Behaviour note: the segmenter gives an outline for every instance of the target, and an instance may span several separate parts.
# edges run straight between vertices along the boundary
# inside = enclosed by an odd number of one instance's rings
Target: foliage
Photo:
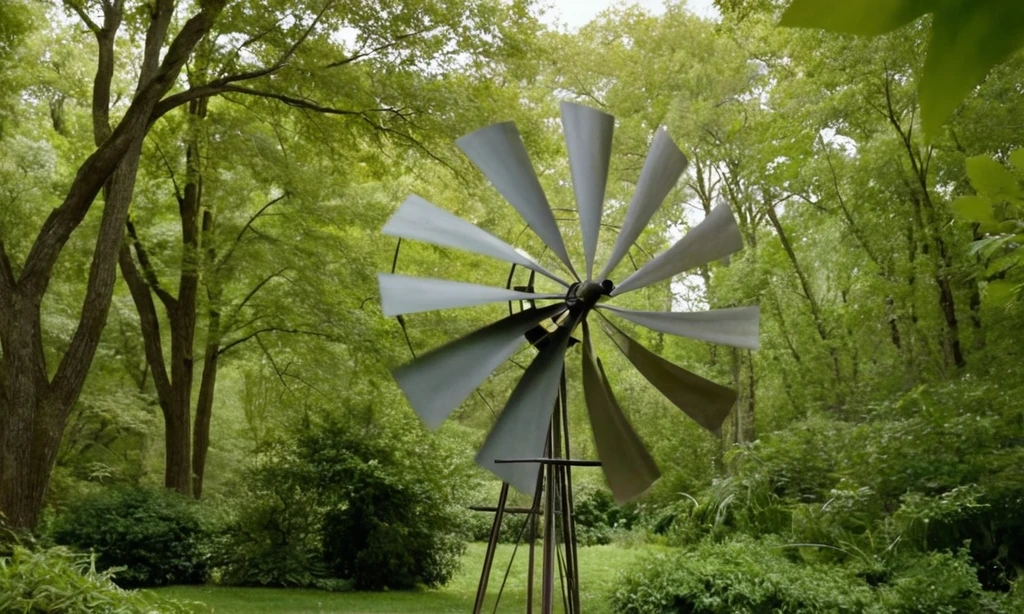
[[[976,274],[985,281],[985,299],[996,307],[1004,307],[1012,300],[1020,300],[1024,293],[1024,250],[1020,249],[1024,241],[1024,189],[1021,182],[1024,178],[1024,149],[1015,149],[1008,154],[1011,170],[986,155],[971,157],[966,162],[967,174],[976,194],[962,196],[952,203],[952,209],[962,219],[970,223],[977,237],[969,251],[978,258],[979,270]]]
[[[965,550],[954,553],[931,553],[901,561],[892,568],[890,577],[884,582],[865,576],[854,567],[807,560],[801,551],[806,544],[787,544],[774,539],[755,540],[741,537],[719,542],[707,540],[677,553],[648,556],[627,571],[613,599],[616,611],[631,613],[823,612],[964,613],[978,612],[1009,613],[1015,611],[1015,596],[987,593],[982,588],[970,559]]]
[[[919,85],[923,126],[926,132],[935,135],[942,123],[993,67],[1002,62],[1024,45],[1024,6],[1017,2],[1001,0],[959,1],[929,0],[793,0],[783,15],[780,25],[823,28],[831,31],[870,35],[879,35],[904,26],[927,13],[932,13],[930,43]]]
[[[866,584],[852,573],[836,566],[824,565],[801,565],[788,558],[780,542],[738,539],[721,543],[703,542],[692,550],[671,554],[661,554],[646,558],[627,572],[614,597],[614,610],[630,614],[681,612],[707,613],[758,612],[864,612],[872,601],[871,591]]]
[[[373,475],[354,476],[353,483],[358,485],[359,495],[351,499],[347,507],[330,511],[324,520],[322,531],[325,561],[332,571],[340,577],[353,579],[356,587],[363,589],[412,588],[418,585],[439,586],[446,583],[457,568],[458,558],[464,547],[459,535],[451,534],[451,515],[437,512],[429,507],[438,503],[431,495],[408,485],[389,484],[386,477]]]
[[[90,614],[94,613],[125,614],[141,614],[153,612],[184,613],[193,611],[187,605],[171,599],[155,599],[151,596],[118,587],[113,580],[118,568],[97,571],[96,555],[77,554],[61,546],[34,551],[18,544],[8,556],[0,557],[0,611],[15,613],[37,613]]]
[[[217,565],[223,566],[222,579],[225,583],[291,586],[323,586],[323,578],[345,579],[362,589],[401,588],[444,585],[453,575],[464,545],[463,514],[458,513],[435,476],[427,477],[431,464],[410,465],[381,433],[361,432],[328,416],[321,421],[300,426],[293,441],[280,441],[269,447],[246,481],[248,492],[223,538]]]
[[[258,472],[246,480],[245,491],[241,496],[224,503],[226,518],[214,535],[211,563],[221,583],[231,585],[299,587],[319,587],[327,573],[319,557],[315,521],[316,515],[311,500],[273,478],[270,472]]]
[[[609,491],[602,488],[579,489],[574,494],[574,518],[578,544],[582,546],[603,545],[611,543],[617,535],[631,530],[639,515],[637,507],[629,504],[622,506],[617,505]]]
[[[709,537],[720,540],[736,534],[776,536],[789,542],[816,546],[811,560],[845,564],[873,582],[885,582],[902,564],[903,557],[916,557],[921,553],[955,552],[971,566],[973,582],[988,590],[1008,591],[1024,561],[1016,553],[1024,529],[1015,508],[1024,497],[1024,484],[1016,470],[1022,454],[1018,427],[1022,411],[1015,392],[1000,383],[971,380],[932,389],[922,388],[866,410],[869,418],[858,426],[822,417],[811,418],[729,453],[735,468],[734,475],[717,480],[695,498],[684,497],[650,512],[654,529],[668,534],[675,543],[688,545]]]
[[[123,487],[95,493],[70,506],[55,519],[50,536],[57,544],[94,552],[99,570],[122,568],[115,578],[121,586],[136,587],[205,582],[208,574],[207,531],[200,519],[196,504],[177,494],[160,488],[131,488]]]

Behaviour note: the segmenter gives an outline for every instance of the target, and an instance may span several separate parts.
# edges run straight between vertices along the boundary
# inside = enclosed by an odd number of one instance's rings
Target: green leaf
[[[987,198],[981,196],[973,195],[971,196],[962,196],[952,203],[952,208],[955,214],[968,221],[980,223],[993,223],[996,221],[993,214],[992,202]]]
[[[934,9],[935,0],[794,0],[785,11],[779,25],[790,27],[820,28],[836,32],[866,35],[874,35],[886,33],[909,23]]]
[[[1020,148],[1010,152],[1009,157],[1010,162],[1016,169],[1020,171],[1024,171],[1024,148]]]
[[[997,307],[1005,307],[1016,298],[1020,290],[1020,285],[1014,282],[1007,280],[995,280],[990,282],[986,285],[984,297],[986,302]]]
[[[919,96],[924,132],[934,136],[946,119],[993,67],[1001,62],[1024,43],[1024,3],[1017,0],[974,0],[966,2],[954,2],[942,3],[942,8],[935,13],[927,56],[919,86]]]
[[[1020,187],[1016,178],[1002,165],[985,155],[968,158],[966,164],[967,173],[972,185],[976,191],[992,198],[1005,199],[1020,197]]]
[[[1021,265],[1024,259],[1024,255],[1017,251],[1013,251],[994,259],[986,265],[985,275],[991,278],[1001,274],[1010,269]]]

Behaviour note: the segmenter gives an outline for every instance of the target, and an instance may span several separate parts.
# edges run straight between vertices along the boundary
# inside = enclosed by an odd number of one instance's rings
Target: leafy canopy
[[[1005,60],[1024,44],[1024,3],[1014,0],[794,0],[782,15],[781,26],[819,28],[836,32],[873,36],[883,34],[904,26],[929,13],[933,15],[930,41],[922,75],[919,81],[919,93],[923,127],[927,135],[934,136],[942,124],[963,100],[991,69]]]

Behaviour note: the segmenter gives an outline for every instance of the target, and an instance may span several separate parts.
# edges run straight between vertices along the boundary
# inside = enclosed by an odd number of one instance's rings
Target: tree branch
[[[282,275],[287,270],[286,266],[262,280],[254,287],[250,291],[246,296],[235,308],[229,317],[225,326],[225,330],[231,330],[239,313],[252,298],[268,283],[273,279]]]
[[[166,368],[162,347],[159,321],[149,288],[136,267],[126,243],[121,249],[119,256],[119,262],[123,277],[127,284],[140,317],[140,328],[143,339],[146,359],[152,370],[154,383],[160,399],[170,398],[171,387]]]
[[[842,195],[836,171],[829,152],[829,145],[825,142],[823,137],[819,133],[819,139],[822,145],[825,156],[831,175],[833,185],[843,216],[855,237],[871,260],[875,263],[886,277],[888,277],[888,271],[876,254],[859,228],[854,221],[851,213]]]
[[[258,336],[265,333],[301,334],[323,338],[332,341],[336,341],[335,337],[331,335],[317,331],[312,331],[303,329],[275,327],[271,326],[260,329],[226,344],[217,352],[219,356],[231,349],[254,338],[258,340]]]
[[[169,179],[170,179],[175,192],[176,198],[179,204],[183,201],[184,197],[177,183],[174,171],[168,159],[164,153],[158,142],[155,145],[157,151],[165,165],[168,172]]]
[[[145,136],[154,105],[173,85],[196,44],[207,34],[223,6],[223,0],[211,0],[203,3],[204,9],[188,20],[168,47],[163,60],[156,72],[140,88],[119,124],[113,131],[80,167],[61,205],[52,212],[44,223],[28,256],[19,278],[19,284],[25,282],[25,290],[30,298],[41,298],[48,284],[51,271],[62,249],[72,233],[82,221],[99,192],[118,166],[131,146]]]
[[[252,230],[252,224],[272,206],[289,196],[289,192],[284,192],[279,196],[271,200],[265,204],[257,211],[252,215],[237,235],[234,241],[227,251],[217,263],[215,268],[219,271],[229,261],[244,235],[247,231]]]
[[[331,0],[319,11],[311,24],[289,48],[272,65],[243,73],[225,76],[214,80],[205,85],[192,88],[161,100],[155,107],[149,122],[154,122],[168,112],[178,106],[199,98],[207,97],[221,93],[221,88],[237,82],[251,80],[270,75],[285,67],[288,61],[294,54],[300,45],[305,42],[318,24],[327,10],[335,4],[335,0]]]
[[[226,60],[222,65],[224,69],[232,65],[239,55],[241,50],[262,39],[276,29],[284,19],[284,15],[275,21],[273,25],[253,35],[236,46],[231,57]],[[221,74],[226,71],[222,69]]]
[[[399,35],[394,40],[370,49],[367,51],[363,51],[364,47],[351,56],[328,64],[323,67],[326,69],[341,67],[384,50],[395,46],[400,42],[406,39],[436,30],[439,26],[435,26],[418,30]]]
[[[286,389],[290,390],[283,377],[282,372],[277,365],[275,360],[261,340],[257,335],[255,338],[257,343],[264,354],[269,361],[272,367],[282,384]],[[218,355],[223,353],[225,349],[221,349]]]
[[[83,6],[71,0],[66,0],[63,4],[73,10],[88,28],[91,31],[95,34],[99,34],[101,28],[86,12]],[[106,5],[104,8],[106,12]]]
[[[160,299],[167,309],[172,312],[177,308],[177,300],[170,293],[163,289],[157,277],[154,269],[146,251],[142,245],[134,225],[130,219],[126,223],[127,229],[138,259],[143,271],[145,282]]]

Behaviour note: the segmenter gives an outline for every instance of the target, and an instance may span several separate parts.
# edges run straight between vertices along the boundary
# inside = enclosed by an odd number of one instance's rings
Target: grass
[[[207,607],[196,606],[198,612],[259,614],[268,613],[399,613],[410,612],[436,614],[471,612],[486,545],[475,543],[468,546],[461,568],[448,586],[434,590],[373,592],[331,592],[315,590],[205,586],[177,586],[154,590],[159,596],[202,603]],[[609,600],[617,575],[643,554],[652,550],[652,546],[628,547],[610,545],[579,548],[581,603],[583,611],[599,614],[609,612]],[[523,612],[526,603],[527,548],[521,545],[515,557],[497,612]],[[493,612],[495,598],[513,550],[513,545],[501,544],[498,549],[488,588],[488,598],[483,611]],[[539,606],[540,549],[538,550],[535,602]],[[556,577],[556,611],[562,611],[558,582]]]

